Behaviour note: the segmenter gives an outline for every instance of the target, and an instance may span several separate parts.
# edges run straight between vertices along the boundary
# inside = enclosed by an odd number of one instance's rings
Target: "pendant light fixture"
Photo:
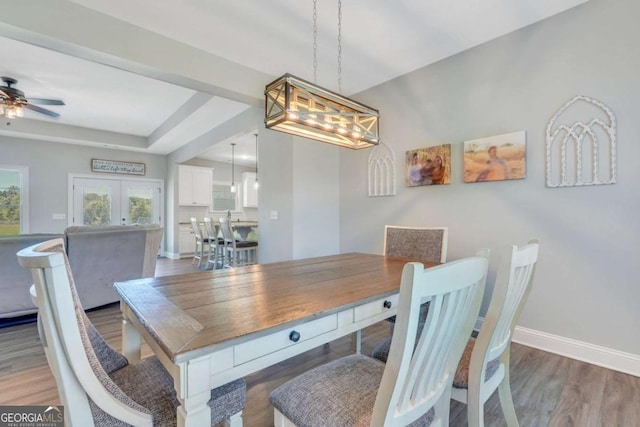
[[[235,143],[231,143],[232,151],[232,160],[231,177],[231,181],[230,192],[235,194],[237,190],[234,179],[235,176],[234,171],[234,157]]]
[[[379,111],[316,85],[317,67],[317,25],[316,0],[313,0],[313,52],[314,84],[287,73],[265,87],[265,126],[270,129],[354,149],[366,148],[379,143]],[[338,88],[342,92],[341,17],[341,1],[338,0]]]
[[[256,167],[255,176],[254,189],[257,190],[259,189],[258,174],[258,134],[256,133],[254,134],[255,138],[255,145],[256,163]]]

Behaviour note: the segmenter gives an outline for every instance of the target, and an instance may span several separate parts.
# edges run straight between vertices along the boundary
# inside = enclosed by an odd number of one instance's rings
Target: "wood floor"
[[[624,374],[519,345],[512,344],[511,376],[512,388],[516,409],[521,426],[607,426],[633,427],[640,426],[640,378]],[[38,338],[35,323],[0,328],[0,405],[47,405],[60,403],[55,384]],[[248,388],[244,427],[273,426],[272,411],[268,401],[269,392],[290,378],[316,366],[350,353],[352,348],[351,338],[347,337],[317,348],[245,378]],[[112,346],[120,350],[120,314],[116,304],[87,313],[91,320]],[[388,335],[389,329],[385,321],[363,330],[363,353],[370,353],[375,344]],[[156,270],[157,276],[196,271],[189,260],[172,261],[161,259]],[[498,398],[494,394],[485,406],[485,422],[487,426],[504,426]],[[452,401],[450,426],[466,426],[466,406]],[[143,355],[150,354],[149,348],[144,348]]]

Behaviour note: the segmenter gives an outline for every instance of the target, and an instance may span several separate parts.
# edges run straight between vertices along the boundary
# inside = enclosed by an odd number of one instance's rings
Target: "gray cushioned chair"
[[[384,248],[384,254],[388,256],[410,257],[426,261],[437,262],[442,263],[446,262],[448,241],[448,227],[417,227],[385,225]]]
[[[418,227],[386,225],[384,239],[384,255],[389,256],[409,257],[425,261],[444,263],[446,262],[448,243],[448,227]],[[419,333],[427,315],[429,304],[428,301],[421,306],[420,317],[420,324]],[[395,316],[391,316],[388,320],[391,324],[391,332],[393,332],[393,325],[395,322]]]
[[[22,266],[30,269],[34,283],[30,291],[33,299],[38,308],[38,330],[65,409],[65,420],[68,425],[95,426],[175,426],[178,404],[172,378],[155,356],[131,363],[107,344],[91,323],[82,309],[77,295],[62,239],[55,239],[21,250],[18,254],[18,260]],[[234,426],[242,426],[241,412],[244,407],[246,386],[243,380],[238,380],[212,391],[210,401],[212,425],[226,419]]]
[[[278,427],[290,426],[309,427],[355,427],[374,426],[378,427],[448,425],[449,405],[453,376],[477,316],[483,294],[487,268],[487,258],[473,257],[425,270],[421,263],[409,263],[404,267],[400,287],[397,320],[387,364],[358,354],[347,356],[314,369],[283,384],[271,393],[270,400],[274,408],[274,424]],[[431,297],[429,317],[421,334],[417,338],[418,316],[421,299]]]

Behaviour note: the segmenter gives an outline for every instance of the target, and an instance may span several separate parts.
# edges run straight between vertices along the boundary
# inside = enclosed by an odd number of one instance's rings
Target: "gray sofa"
[[[92,308],[119,301],[118,296],[113,287],[113,282],[154,276],[158,250],[162,239],[163,227],[150,225],[148,226],[107,226],[103,227],[83,226],[68,227],[63,235],[47,234],[40,234],[0,237],[0,318],[8,318],[30,314],[37,311],[30,299],[29,288],[32,281],[29,271],[19,266],[16,255],[19,250],[28,246],[58,237],[63,238],[80,300],[85,309]]]

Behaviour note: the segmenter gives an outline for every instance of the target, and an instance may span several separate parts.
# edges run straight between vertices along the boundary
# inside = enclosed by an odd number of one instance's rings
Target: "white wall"
[[[106,175],[91,173],[91,158],[125,161],[142,162],[146,164],[146,177],[153,179],[166,179],[165,156],[60,143],[0,136],[0,164],[22,165],[29,167],[29,233],[62,233],[67,225],[67,219],[59,220],[52,220],[52,213],[68,213],[68,173],[95,175],[98,179]]]
[[[391,81],[358,95],[358,99],[381,110],[381,138],[395,150],[398,182],[397,196],[386,198],[367,198],[366,168],[368,152],[341,151],[340,168],[341,187],[340,200],[341,251],[367,251],[381,254],[384,224],[450,226],[449,260],[473,254],[480,246],[492,249],[490,281],[494,277],[497,261],[506,244],[522,244],[532,237],[541,239],[541,253],[533,290],[519,322],[524,327],[640,356],[640,343],[635,332],[640,329],[640,297],[638,251],[640,244],[640,222],[637,218],[640,207],[640,142],[640,81],[637,76],[640,67],[639,28],[640,3],[635,0],[592,0],[586,4],[443,61]],[[577,95],[586,95],[604,102],[616,115],[618,123],[618,184],[608,186],[554,189],[545,188],[545,127],[552,116],[566,102]],[[462,143],[466,140],[521,130],[527,130],[527,176],[525,180],[472,184],[462,184]],[[452,185],[409,188],[403,186],[404,151],[444,143],[452,144]],[[486,297],[482,311],[488,306]]]

